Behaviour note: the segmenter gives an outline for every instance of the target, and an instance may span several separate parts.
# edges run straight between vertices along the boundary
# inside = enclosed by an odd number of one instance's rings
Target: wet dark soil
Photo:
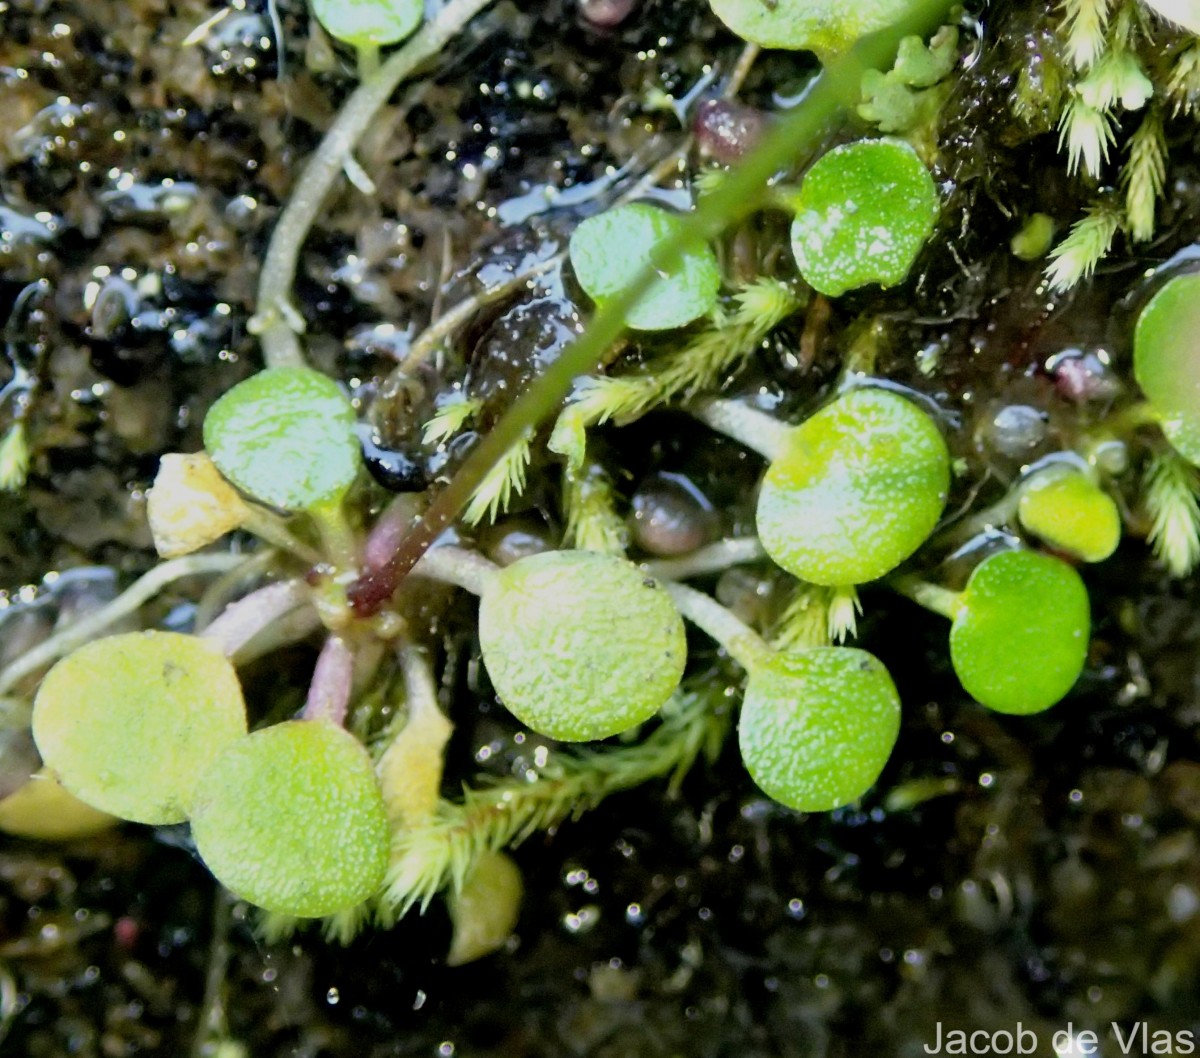
[[[312,935],[266,947],[189,852],[186,833],[132,827],[59,847],[0,838],[0,1049],[15,1056],[503,1056],[818,1058],[921,1055],[937,1030],[1033,1028],[1047,1057],[1055,1030],[1148,1022],[1157,1030],[1200,1032],[1200,637],[1195,579],[1168,581],[1141,540],[1129,539],[1114,559],[1087,572],[1096,621],[1088,673],[1069,700],[1035,719],[998,718],[966,699],[947,667],[944,623],[881,591],[866,591],[862,637],[893,671],[906,708],[900,743],[877,789],[858,807],[805,818],[759,797],[732,752],[694,771],[673,798],[660,785],[626,794],[516,852],[529,892],[515,939],[504,952],[462,969],[443,965],[450,927],[441,906],[340,949]],[[198,449],[202,414],[214,398],[260,365],[248,328],[260,254],[297,170],[354,84],[351,57],[313,33],[299,0],[245,0],[225,9],[200,0],[0,0],[0,317],[5,323],[0,426],[26,415],[34,456],[26,489],[0,501],[0,585],[7,601],[55,593],[47,572],[97,565],[128,579],[152,564],[143,500],[162,451]],[[313,360],[347,383],[376,427],[380,481],[419,488],[445,471],[410,433],[438,391],[460,382],[511,390],[579,306],[568,281],[480,317],[449,356],[397,392],[384,386],[411,339],[438,309],[509,275],[516,262],[554,253],[581,216],[601,206],[681,142],[681,119],[655,100],[705,94],[741,51],[699,2],[645,1],[612,30],[585,24],[572,0],[500,1],[419,82],[397,94],[357,153],[378,193],[340,188],[306,247],[298,286]],[[1056,302],[1038,289],[1038,269],[1006,254],[1016,216],[1039,208],[1068,223],[1089,192],[1064,176],[1048,129],[1018,128],[996,117],[1046,15],[997,2],[978,29],[978,56],[949,102],[943,168],[948,223],[903,293],[843,298],[827,319],[810,366],[795,357],[804,321],[788,322],[735,384],[788,411],[810,404],[837,373],[839,345],[864,312],[886,325],[877,370],[938,400],[964,467],[956,499],[993,495],[1033,455],[1072,443],[1110,404],[1078,405],[1046,364],[1103,352],[1114,393],[1128,386],[1128,326],[1148,272],[1199,236],[1194,126],[1172,125],[1173,183],[1156,243],[1113,258],[1080,294]],[[756,465],[670,414],[603,437],[626,492],[657,473],[684,475],[709,496],[725,529],[741,524]],[[497,707],[463,690],[449,787],[470,774],[474,747],[496,739],[508,764],[521,748]],[[767,110],[796,95],[811,71],[801,58],[764,54],[741,95]],[[743,270],[784,269],[770,217],[731,235],[722,253]],[[552,485],[535,480],[521,527],[558,528]],[[1033,407],[1042,426],[1031,446],[1017,449],[999,411]],[[930,780],[939,794],[902,809],[886,793],[908,781]],[[304,650],[281,655],[265,678],[285,684],[311,661]],[[245,1051],[212,1047],[225,1034]]]

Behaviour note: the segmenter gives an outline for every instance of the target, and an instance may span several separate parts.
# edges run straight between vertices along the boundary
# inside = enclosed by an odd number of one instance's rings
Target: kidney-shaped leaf
[[[1018,517],[1023,528],[1041,539],[1058,551],[1088,562],[1099,562],[1111,556],[1120,542],[1121,528],[1120,513],[1113,499],[1083,472],[1073,467],[1059,466],[1038,471],[1022,489],[1018,507]]]
[[[570,259],[580,286],[599,305],[625,289],[652,260],[652,255],[665,239],[677,233],[683,223],[681,217],[649,204],[635,203],[611,209],[582,222],[571,236],[569,247]],[[686,250],[677,266],[668,272],[660,272],[650,289],[626,316],[629,327],[642,330],[661,330],[681,327],[708,313],[715,306],[720,284],[720,270],[711,248],[702,245]]]
[[[479,632],[485,665],[504,705],[521,721],[545,736],[568,741],[594,740],[621,733],[655,715],[681,680],[686,656],[685,632],[678,611],[662,587],[624,559],[588,551],[553,551],[527,557],[499,571],[484,593],[480,605]]]
[[[1090,606],[1085,586],[1075,569],[1060,559],[1030,551],[1009,551],[990,556],[971,573],[950,633],[951,662],[962,685],[978,702],[1001,713],[1024,715],[1042,711],[1059,701],[1077,681],[1086,659],[1090,630]]]
[[[828,811],[858,799],[874,784],[890,755],[899,731],[900,699],[885,666],[871,654],[854,648],[822,647],[800,653],[779,655],[750,673],[738,729],[740,749],[747,770],[763,792],[780,803],[804,811]]]
[[[95,808],[128,820],[151,824],[177,823],[187,817],[199,778],[218,753],[247,730],[241,687],[231,663],[214,647],[200,638],[176,633],[149,631],[112,636],[85,645],[55,665],[43,680],[34,702],[33,733],[43,760],[70,792]]]
[[[265,728],[228,746],[207,772],[192,811],[192,830],[200,855],[217,879],[236,895],[270,911],[302,917],[321,917],[355,905],[370,897],[382,883],[387,864],[388,828],[384,805],[367,751],[352,735],[332,722],[297,720]]]
[[[940,431],[928,415],[907,399],[888,391],[866,388],[849,391],[793,430],[787,450],[772,462],[764,478],[757,507],[757,526],[765,549],[775,562],[798,578],[821,585],[846,586],[873,580],[891,571],[923,543],[941,516],[949,486],[949,455]]]
[[[332,37],[357,47],[381,46],[395,43],[411,35],[420,25],[424,16],[424,0],[310,0],[313,13]]]
[[[927,169],[914,150],[901,140],[863,140],[833,149],[816,162],[807,173],[795,202],[796,213],[791,232],[793,251],[801,274],[812,287],[832,297],[875,282],[886,288],[902,282],[931,232],[939,210],[937,191]]]
[[[885,28],[909,12],[909,0],[865,0],[853,3],[839,0],[709,0],[713,11],[732,31],[747,41],[771,48],[812,50],[823,56],[833,55],[845,50],[861,36]]]
[[[1200,273],[1173,277],[1151,298],[1138,317],[1134,337],[1134,371],[1136,379],[1151,404],[1161,417],[1164,432],[1177,450],[1190,462],[1200,465]]]
[[[360,448],[354,432],[355,416],[352,406],[333,381],[311,369],[286,367],[263,370],[235,386],[213,405],[204,421],[204,446],[222,474],[245,492],[263,502],[285,509],[308,509],[339,498],[352,483],[360,465]]]

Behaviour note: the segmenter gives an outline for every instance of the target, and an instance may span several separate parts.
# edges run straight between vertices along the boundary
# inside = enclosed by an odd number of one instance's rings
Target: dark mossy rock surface
[[[1046,1057],[1054,1030],[1147,1022],[1155,1029],[1200,1031],[1200,637],[1195,579],[1170,582],[1135,538],[1087,575],[1096,626],[1086,676],[1069,700],[1037,718],[994,717],[967,700],[948,669],[945,623],[882,591],[864,591],[863,639],[890,667],[905,705],[899,746],[878,787],[859,808],[804,818],[758,796],[731,751],[692,773],[674,798],[657,785],[627,794],[517,851],[529,896],[510,948],[468,968],[446,968],[449,921],[440,905],[341,949],[309,933],[273,947],[256,940],[246,909],[226,904],[179,829],[125,829],[61,847],[0,838],[0,1050],[19,1057],[177,1055],[220,1057],[818,1058],[921,1055],[937,1029],[1034,1029]],[[0,585],[7,599],[51,598],[27,620],[4,624],[4,661],[38,637],[55,609],[87,608],[151,564],[143,498],[161,451],[197,449],[204,410],[260,363],[248,328],[259,256],[297,171],[353,84],[350,57],[313,34],[300,0],[248,0],[225,9],[203,0],[0,0],[0,319],[6,320],[0,425],[28,398],[33,462],[25,492],[0,501]],[[680,122],[650,90],[681,98],[732,66],[740,48],[699,2],[644,1],[613,29],[614,3],[584,22],[573,0],[502,1],[447,50],[429,76],[397,94],[357,153],[378,194],[340,187],[306,246],[298,285],[314,362],[347,382],[377,428],[379,473],[436,478],[441,468],[411,437],[440,389],[465,377],[498,402],[568,340],[579,293],[550,286],[472,325],[451,362],[387,391],[389,370],[434,309],[504,277],[516,261],[561,250],[573,226],[680,141]],[[1104,410],[1075,403],[1076,389],[1128,386],[1132,310],[1146,299],[1146,274],[1200,234],[1194,123],[1171,123],[1172,177],[1156,242],[1106,262],[1098,279],[1065,299],[1039,291],[1039,269],[1006,253],[1019,217],[1039,209],[1069,224],[1089,193],[1065,176],[1052,129],[1005,118],[1016,71],[1054,61],[1043,5],[995,2],[976,25],[978,56],[946,104],[943,230],[900,291],[842,298],[821,325],[788,324],[738,382],[788,409],[808,406],[838,370],[835,338],[866,310],[886,324],[879,371],[933,396],[946,411],[962,467],[951,505],[1012,478],[1019,464],[1070,442]],[[673,473],[699,484],[725,530],[746,526],[755,465],[675,415],[658,415],[604,440],[634,482]],[[529,767],[528,740],[462,675],[448,792],[486,755],[499,772]],[[730,235],[719,250],[729,271],[787,273],[786,226],[767,216]],[[808,68],[795,56],[763,54],[742,97],[768,110],[797,96]],[[312,655],[293,649],[248,674],[249,688],[301,684]],[[1055,377],[1047,363],[1102,364],[1112,373]],[[906,782],[927,783],[915,808],[886,800]],[[529,523],[556,479],[535,472]],[[46,583],[45,573],[84,566],[93,573]],[[546,210],[545,186],[563,190],[559,208]]]

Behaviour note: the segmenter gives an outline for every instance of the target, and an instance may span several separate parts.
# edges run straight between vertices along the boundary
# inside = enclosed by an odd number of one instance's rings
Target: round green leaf
[[[363,902],[381,886],[386,870],[389,842],[385,808],[367,751],[352,735],[332,722],[297,720],[262,729],[230,745],[208,769],[191,814],[192,830],[200,856],[219,881],[239,897],[268,910],[301,917],[322,917]]]
[[[1057,558],[1030,551],[1009,551],[990,556],[974,570],[967,584],[950,632],[951,661],[962,685],[978,702],[1001,713],[1023,715],[1042,711],[1059,701],[1075,683],[1085,663],[1090,630],[1090,606],[1085,586],[1074,568]]]
[[[245,492],[263,502],[286,509],[308,509],[339,498],[353,482],[361,461],[360,448],[354,432],[355,416],[352,406],[333,381],[312,369],[287,367],[266,369],[235,386],[213,405],[204,421],[204,446],[222,474]]]
[[[885,666],[871,654],[854,648],[822,647],[799,653],[778,655],[750,674],[738,728],[740,750],[747,770],[763,792],[784,805],[804,811],[827,811],[857,800],[874,784],[890,755],[899,731],[900,699]]]
[[[312,11],[331,36],[356,47],[369,47],[393,44],[411,35],[420,25],[424,16],[424,0],[310,0]]]
[[[747,41],[769,48],[812,50],[823,56],[834,55],[845,50],[860,37],[892,24],[909,12],[908,0],[877,0],[873,2],[849,3],[844,0],[778,0],[768,3],[763,0],[709,0],[713,11],[733,32]]]
[[[901,140],[864,140],[833,149],[816,162],[807,173],[795,202],[796,215],[791,228],[792,248],[801,273],[811,286],[830,297],[875,282],[886,288],[902,282],[932,230],[939,210],[937,191],[928,170],[913,149]]]
[[[215,647],[195,636],[149,631],[112,636],[87,644],[58,663],[43,680],[34,703],[33,734],[42,758],[70,793],[91,806],[124,819],[150,824],[178,823],[187,817],[201,775],[220,751],[246,733],[246,721],[241,688],[232,665]]]
[[[582,222],[571,237],[569,247],[571,262],[582,289],[599,305],[625,289],[651,261],[654,250],[683,226],[683,218],[643,202],[616,207]],[[638,330],[661,330],[681,327],[710,312],[716,304],[720,283],[720,268],[710,247],[701,244],[686,251],[673,271],[660,273],[647,294],[628,312],[627,325]]]
[[[1200,465],[1200,273],[1173,277],[1152,297],[1139,316],[1134,331],[1134,371],[1137,382],[1161,419],[1164,432],[1175,448],[1190,462]]]
[[[928,415],[907,399],[888,391],[866,388],[847,392],[792,431],[789,446],[767,469],[757,505],[757,527],[764,547],[775,562],[798,578],[821,585],[846,586],[873,580],[888,573],[920,546],[935,526],[945,505],[949,484],[949,454],[940,432]]]
[[[1058,466],[1039,471],[1023,486],[1018,506],[1018,518],[1023,528],[1055,549],[1088,562],[1099,562],[1109,557],[1119,544],[1122,529],[1120,514],[1114,500],[1084,473],[1074,467]]]
[[[654,715],[674,691],[682,676],[686,655],[684,627],[675,606],[661,586],[624,559],[588,551],[553,551],[527,557],[499,571],[482,596],[479,617],[479,634],[485,664],[501,700],[520,721],[547,737],[568,741],[598,740],[626,731]]]

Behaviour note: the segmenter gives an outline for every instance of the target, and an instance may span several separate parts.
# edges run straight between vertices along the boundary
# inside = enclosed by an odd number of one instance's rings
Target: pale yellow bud
[[[196,551],[243,524],[250,510],[233,487],[225,480],[206,453],[187,454],[169,453],[162,457],[154,485],[148,493],[148,518],[156,548],[163,558],[173,558]]]

